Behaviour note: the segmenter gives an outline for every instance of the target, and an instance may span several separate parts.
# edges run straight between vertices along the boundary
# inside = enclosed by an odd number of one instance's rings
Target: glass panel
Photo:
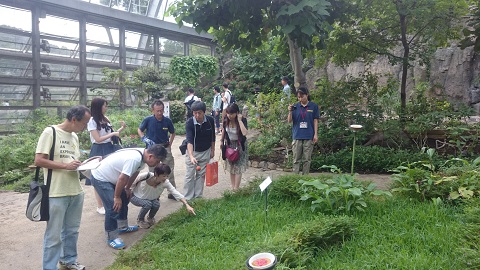
[[[31,12],[26,10],[9,7],[0,5],[0,14],[2,14],[0,17],[0,26],[7,28],[13,28],[31,32],[32,21],[31,16]]]
[[[129,52],[127,50],[126,57],[126,63],[130,65],[135,65],[146,66],[150,64],[150,62],[153,62],[154,60],[153,58],[154,54],[152,53],[147,53]]]
[[[194,44],[190,44],[190,53],[188,53],[192,56],[199,55],[211,55],[211,52],[210,47],[202,45]]]
[[[150,0],[131,0],[129,1],[124,1],[126,2],[130,2],[130,4],[129,11],[136,14],[147,15],[148,9],[149,4]]]
[[[43,49],[39,50],[41,54],[46,54],[60,56],[74,58],[79,58],[78,46],[78,42],[66,42],[58,41],[54,40],[42,39],[47,41],[49,45],[50,49],[49,53]]]
[[[97,88],[96,88],[94,89],[87,89],[87,92],[88,100],[90,100],[96,97],[100,97],[99,96],[108,100],[114,100],[118,101],[118,89]],[[109,102],[109,107],[111,107],[111,105]]]
[[[78,77],[78,74],[79,70],[77,66],[68,65],[56,64],[46,63],[48,64],[42,64],[42,69],[45,70],[43,73],[41,69],[41,76],[44,77],[48,77],[53,79],[74,80]]]
[[[0,75],[5,76],[20,76],[31,77],[32,75],[32,69],[30,65],[30,61],[20,60],[16,60],[8,58],[0,58]]]
[[[49,102],[58,101],[66,101],[73,100],[75,96],[76,98],[74,99],[78,99],[78,88],[70,87],[59,87],[49,86],[47,87],[41,87],[42,91],[50,94],[50,100],[46,99],[43,97],[41,97],[42,103],[46,104],[47,105],[58,105]]]
[[[103,71],[102,73],[102,68],[91,67],[87,67],[87,80],[90,81],[101,81],[104,76]]]
[[[107,6],[109,6],[110,2],[110,0],[81,0],[87,2],[94,4],[97,4]]]
[[[163,38],[159,38],[160,49],[160,53],[168,54],[173,55],[184,55],[184,43],[179,41],[171,40]]]
[[[160,59],[159,67],[160,69],[164,69],[164,70],[168,69],[168,68],[173,57],[171,57],[161,56]]]
[[[40,18],[39,28],[41,34],[49,34],[61,37],[68,37],[73,38],[78,40],[79,36],[79,25],[78,21],[47,15],[46,18]]]
[[[133,32],[127,31],[125,33],[126,38],[125,43],[127,48],[135,48],[148,50],[153,51],[153,37],[152,35],[142,34],[137,32]]]
[[[30,112],[29,110],[14,110],[12,107],[12,110],[2,110],[1,116],[0,119],[0,130],[1,132],[12,131],[16,131],[16,125],[19,124],[23,123],[25,118],[27,117]],[[1,102],[0,106],[2,106]]]
[[[23,100],[25,96],[30,90],[30,86],[24,85],[2,85],[0,88],[0,102],[1,100],[0,106],[5,106],[26,105],[33,105],[31,104],[18,104],[18,100],[19,101]]]
[[[110,27],[106,27],[98,25],[87,23],[86,26],[87,34],[86,32],[87,41],[95,43],[112,45],[114,46],[118,46],[119,44],[119,30],[116,28]]]
[[[93,46],[87,46],[87,59],[105,61],[118,63],[119,62],[118,51],[117,49],[112,49],[104,48]]]
[[[18,35],[10,33],[2,33],[0,30],[0,49],[5,49],[9,50],[20,51],[22,52],[31,46],[31,41],[30,37],[21,35]]]

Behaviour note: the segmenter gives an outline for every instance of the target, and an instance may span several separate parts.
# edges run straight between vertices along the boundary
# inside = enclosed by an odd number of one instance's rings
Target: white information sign
[[[270,177],[267,177],[259,186],[262,193],[272,182],[272,181]]]

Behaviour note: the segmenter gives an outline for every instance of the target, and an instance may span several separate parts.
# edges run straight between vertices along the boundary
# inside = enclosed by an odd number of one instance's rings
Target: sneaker
[[[85,268],[86,267],[82,265],[77,262],[68,265],[62,262],[59,262],[59,269],[62,270],[84,270]]]
[[[151,227],[151,224],[149,222],[142,220],[138,220],[137,223],[139,227],[143,229],[147,229]]]
[[[98,213],[102,215],[105,215],[105,208],[103,207],[98,208],[98,206],[96,210],[97,212]]]
[[[147,222],[151,225],[149,226],[153,226],[156,222],[155,218],[153,218],[147,217]]]
[[[175,200],[176,202],[176,198],[171,194],[168,194],[168,197],[167,195],[168,199]]]
[[[107,241],[108,245],[117,250],[125,248],[125,245],[122,239],[121,238],[117,238],[113,240],[109,240]]]
[[[119,229],[118,231],[120,234],[133,232],[138,231],[138,228],[140,228],[136,225],[132,226],[128,226],[128,227],[123,229]]]

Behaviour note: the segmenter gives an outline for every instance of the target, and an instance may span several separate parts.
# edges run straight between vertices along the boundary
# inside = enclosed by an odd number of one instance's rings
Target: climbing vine
[[[218,63],[216,58],[212,56],[198,55],[200,56],[188,56],[174,57],[171,62],[169,68],[169,73],[171,78],[171,82],[178,86],[187,88],[190,87],[194,87],[204,78],[211,78],[217,74],[218,67]]]

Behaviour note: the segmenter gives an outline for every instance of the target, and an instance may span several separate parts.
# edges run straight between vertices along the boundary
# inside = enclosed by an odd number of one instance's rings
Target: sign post
[[[267,177],[259,186],[262,193],[265,191],[265,207],[264,212],[265,210],[265,216],[264,229],[265,229],[267,224],[268,208],[268,187],[272,182],[271,178],[269,177]]]

